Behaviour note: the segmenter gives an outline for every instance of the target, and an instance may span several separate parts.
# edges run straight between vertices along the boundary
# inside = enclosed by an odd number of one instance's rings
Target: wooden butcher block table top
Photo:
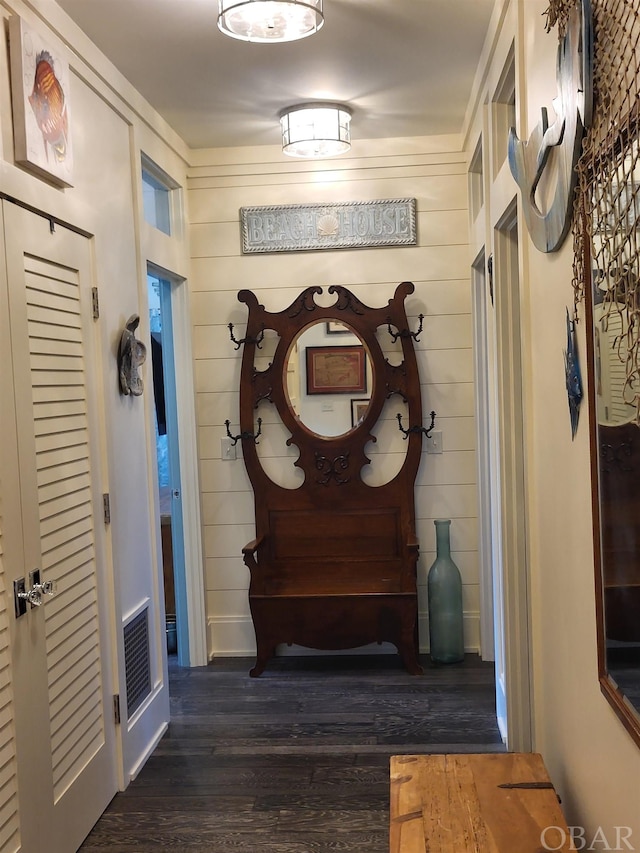
[[[543,853],[547,850],[568,851],[572,849],[570,835],[557,798],[540,755],[525,753],[487,754],[401,755],[391,757],[390,853]]]

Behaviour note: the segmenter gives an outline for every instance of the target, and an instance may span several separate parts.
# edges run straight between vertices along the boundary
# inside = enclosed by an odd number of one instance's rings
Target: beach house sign
[[[365,202],[276,206],[246,207],[240,208],[242,242],[242,253],[253,253],[292,252],[308,250],[416,245],[416,199],[388,199]]]

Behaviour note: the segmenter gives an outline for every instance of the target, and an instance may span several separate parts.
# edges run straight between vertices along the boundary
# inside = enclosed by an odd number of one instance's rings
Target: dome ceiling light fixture
[[[323,8],[323,0],[218,0],[219,11],[217,23],[220,31],[231,37],[249,42],[266,43],[275,43],[291,41],[306,37],[318,31],[324,23]]]
[[[351,110],[342,104],[317,102],[297,105],[287,108],[280,113],[280,120],[282,135],[282,148],[284,153],[290,156],[305,158],[324,158],[333,157],[344,153],[350,149],[350,122],[352,114]]]

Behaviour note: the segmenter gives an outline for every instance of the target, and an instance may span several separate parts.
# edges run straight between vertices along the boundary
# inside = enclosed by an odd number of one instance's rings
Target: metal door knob
[[[34,583],[30,589],[24,592],[18,592],[16,597],[27,601],[33,606],[40,606],[43,602],[43,596],[51,596],[55,594],[55,583],[52,581],[46,581],[43,583]]]

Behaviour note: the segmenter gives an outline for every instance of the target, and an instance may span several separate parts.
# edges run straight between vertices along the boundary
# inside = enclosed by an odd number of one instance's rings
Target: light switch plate
[[[443,452],[442,435],[442,431],[432,431],[430,436],[426,438],[427,443],[426,447],[427,453],[436,454],[440,454]]]
[[[221,438],[221,459],[224,461],[231,461],[237,459],[236,447],[232,439],[228,438]]]

